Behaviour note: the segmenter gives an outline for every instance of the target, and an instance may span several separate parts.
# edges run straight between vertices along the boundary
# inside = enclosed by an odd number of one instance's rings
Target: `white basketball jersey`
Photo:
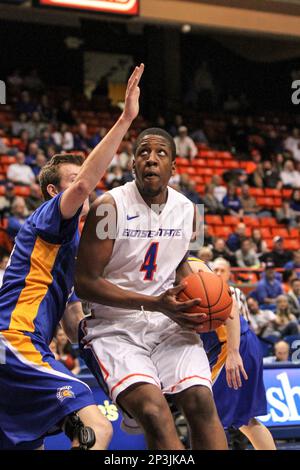
[[[187,252],[193,231],[194,206],[186,197],[169,187],[167,201],[162,211],[158,213],[146,204],[140,194],[135,182],[130,182],[109,192],[114,199],[117,210],[117,231],[111,258],[104,271],[103,277],[123,289],[147,295],[159,295],[174,285],[176,269]],[[93,313],[95,317],[108,318],[127,315],[131,313],[129,310],[110,307],[100,304],[93,304]]]

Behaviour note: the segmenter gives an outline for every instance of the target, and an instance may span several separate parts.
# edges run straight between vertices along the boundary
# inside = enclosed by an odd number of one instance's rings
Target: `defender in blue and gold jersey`
[[[102,176],[119,146],[133,119],[137,116],[139,108],[139,81],[144,69],[143,64],[135,69],[128,82],[124,111],[116,124],[85,160],[77,155],[56,155],[40,172],[40,182],[45,202],[27,220],[18,234],[4,278],[0,296],[0,448],[39,448],[44,436],[49,432],[63,429],[72,440],[73,446],[82,448],[103,449],[108,446],[111,436],[111,425],[101,413],[96,405],[90,389],[54,358],[49,346],[58,324],[61,320],[69,337],[76,341],[78,324],[83,315],[78,303],[78,309],[72,296],[74,279],[74,267],[79,239],[78,228],[80,215],[88,210],[88,197]]]
[[[263,377],[263,368],[262,355],[257,337],[249,327],[248,320],[248,311],[245,296],[239,289],[231,287],[234,303],[232,318],[227,320],[225,324],[213,331],[200,334],[207,353],[212,372],[213,392],[218,413],[224,428],[235,427],[248,437],[254,448],[258,450],[274,450],[275,446],[272,436],[268,429],[260,422],[255,417],[267,414],[267,405]],[[230,265],[225,259],[219,258],[212,263],[212,270],[227,282],[230,278]],[[201,270],[204,264],[196,258],[189,258],[190,265],[194,272]]]

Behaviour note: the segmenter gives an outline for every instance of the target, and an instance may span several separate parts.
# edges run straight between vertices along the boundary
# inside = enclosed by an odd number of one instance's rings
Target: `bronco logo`
[[[71,391],[72,387],[73,386],[65,386],[57,389],[57,393],[56,395],[59,401],[60,399],[61,403],[64,399],[69,398],[75,398],[75,394]]]

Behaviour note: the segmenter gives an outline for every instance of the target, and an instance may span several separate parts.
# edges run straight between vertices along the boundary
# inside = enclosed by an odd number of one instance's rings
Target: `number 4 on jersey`
[[[154,274],[157,268],[156,261],[158,251],[159,243],[157,242],[153,242],[148,249],[145,256],[144,261],[140,269],[141,272],[145,270],[145,273],[144,280],[148,281],[152,281],[154,277]]]

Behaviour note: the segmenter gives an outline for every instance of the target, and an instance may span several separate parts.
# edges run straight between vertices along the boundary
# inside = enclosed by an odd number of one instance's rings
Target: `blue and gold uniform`
[[[81,208],[73,218],[66,220],[62,218],[60,210],[60,194],[41,205],[26,221],[16,238],[15,245],[5,273],[0,295],[0,430],[13,445],[33,441],[32,447],[36,447],[40,439],[66,416],[74,411],[95,403],[89,387],[78,379],[62,364],[55,360],[48,346],[52,339],[59,322],[64,313],[68,300],[74,301],[74,297],[70,299],[73,289],[75,259],[79,241],[78,224]]]
[[[242,387],[235,390],[227,385],[225,365],[227,354],[227,334],[226,327],[222,325],[215,330],[207,333],[200,334],[204,347],[207,354],[212,373],[213,393],[218,413],[221,421],[224,428],[234,427],[239,428],[244,425],[248,424],[250,419],[259,416],[264,416],[267,412],[267,407],[266,394],[263,379],[263,360],[260,346],[257,338],[254,332],[249,328],[248,320],[248,309],[245,296],[238,288],[231,287],[232,295],[234,296],[237,303],[240,315],[240,347],[239,352],[244,364],[244,368],[248,376],[248,380],[245,380],[241,375]],[[190,257],[188,261],[202,261],[197,258]]]
[[[239,428],[244,425],[248,424],[250,419],[259,416],[265,415],[267,412],[266,394],[263,381],[263,364],[260,346],[257,338],[254,332],[250,329],[247,321],[243,314],[247,310],[246,300],[243,294],[239,289],[231,287],[232,292],[236,299],[240,314],[240,346],[239,351],[249,380],[245,380],[241,375],[242,386],[236,390],[228,387],[226,376],[225,364],[227,356],[227,336],[226,327],[223,325],[211,332],[200,334],[207,353],[212,372],[213,392],[216,405],[220,419],[224,428],[234,427]]]

